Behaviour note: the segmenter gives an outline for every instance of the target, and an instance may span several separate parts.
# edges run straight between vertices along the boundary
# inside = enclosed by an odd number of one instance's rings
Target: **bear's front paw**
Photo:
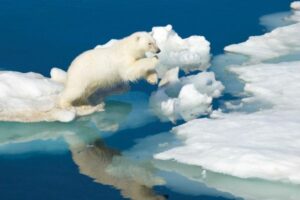
[[[156,55],[152,57],[153,62],[157,62],[155,63],[159,62],[159,59],[157,55]]]
[[[152,59],[149,61],[151,61],[149,66],[148,67],[147,71],[151,71],[154,70],[157,65],[159,61],[157,57],[153,57],[149,59]]]
[[[148,75],[147,75],[146,79],[148,83],[152,84],[153,85],[157,84],[158,82],[158,75],[156,73],[152,73]]]

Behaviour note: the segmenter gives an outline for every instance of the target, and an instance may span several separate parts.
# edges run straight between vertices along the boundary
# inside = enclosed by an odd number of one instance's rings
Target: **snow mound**
[[[294,13],[287,19],[295,22],[300,22],[300,1],[296,1],[291,3],[291,7],[293,10],[292,12]]]
[[[201,116],[208,115],[212,110],[211,106],[213,98],[221,96],[224,87],[220,82],[216,80],[213,72],[202,72],[195,75],[186,76],[179,79],[178,76],[178,69],[175,68],[168,71],[162,81],[165,84],[152,94],[150,98],[150,102],[155,112],[160,118],[162,120],[169,120],[175,123],[176,120],[182,119],[188,121],[197,118]]]
[[[291,3],[291,8],[296,10],[300,10],[300,1],[295,1]]]
[[[23,73],[7,71],[0,71],[0,120],[3,121],[23,121],[27,122],[40,121],[56,121],[56,120],[65,122],[70,121],[75,118],[75,113],[70,111],[60,109],[56,107],[55,103],[59,93],[63,90],[63,85],[39,74],[35,73]]]
[[[171,24],[164,27],[154,27],[152,30],[152,34],[162,52],[158,55],[160,62],[157,68],[157,72],[161,78],[169,69],[173,68],[178,67],[183,70],[187,73],[192,71],[199,70],[203,71],[207,69],[210,65],[210,43],[202,36],[192,36],[188,38],[183,39],[173,30]]]
[[[83,116],[94,112],[103,110],[103,104],[87,108],[73,107],[67,110],[59,108],[56,103],[59,97],[60,92],[63,90],[64,85],[62,83],[66,75],[64,71],[59,69],[53,68],[50,73],[55,77],[50,79],[39,74],[31,72],[27,73],[23,73],[10,71],[0,71],[0,121],[7,121],[29,122],[48,121],[55,121],[68,122],[73,120],[77,116]]]
[[[176,120],[182,119],[187,121],[210,114],[212,110],[211,106],[213,98],[221,96],[224,87],[220,82],[216,80],[213,72],[205,72],[210,66],[210,43],[202,36],[193,36],[183,39],[173,30],[171,24],[164,27],[154,27],[151,33],[156,41],[162,52],[158,55],[160,61],[156,69],[158,74],[161,79],[159,83],[159,89],[151,95],[150,102],[155,112],[160,118],[162,120],[171,120],[174,124]],[[180,69],[185,72],[185,76],[178,78]],[[204,71],[194,75],[188,75],[189,73],[195,71]]]

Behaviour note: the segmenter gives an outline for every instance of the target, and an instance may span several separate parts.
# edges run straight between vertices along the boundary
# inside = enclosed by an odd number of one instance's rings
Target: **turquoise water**
[[[148,105],[148,97],[155,88],[143,82],[131,85],[131,92],[120,96],[111,97],[106,100],[107,108],[105,112],[79,119],[71,123],[37,123],[29,124],[0,122],[0,200],[39,199],[89,199],[122,199],[131,197],[137,199],[158,199],[165,198],[177,200],[194,199],[212,200],[241,199],[233,194],[225,193],[201,183],[202,170],[198,167],[179,164],[171,161],[165,162],[153,160],[151,156],[156,152],[178,145],[180,141],[168,132],[173,126],[171,123],[161,123],[150,111]],[[121,38],[133,32],[141,30],[150,30],[154,26],[172,24],[174,28],[183,38],[194,34],[203,35],[211,42],[213,55],[223,53],[223,47],[229,44],[244,41],[248,36],[261,34],[265,29],[258,24],[258,18],[265,14],[289,10],[289,0],[259,0],[247,1],[231,0],[213,1],[179,0],[169,1],[165,0],[139,1],[135,0],[125,1],[118,0],[108,1],[91,0],[87,1],[82,0],[64,1],[59,0],[47,1],[38,0],[20,1],[0,0],[0,25],[2,29],[0,35],[0,68],[5,70],[32,71],[48,75],[51,67],[56,66],[65,69],[76,55],[99,44],[104,43],[112,38]],[[219,106],[217,101],[215,107]]]

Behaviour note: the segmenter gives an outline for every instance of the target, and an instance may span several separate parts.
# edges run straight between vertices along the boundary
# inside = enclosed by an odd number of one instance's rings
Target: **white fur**
[[[55,67],[53,68],[52,68],[50,72],[51,80],[52,80],[59,83],[65,84],[65,82],[67,78],[66,72],[63,70]]]
[[[146,78],[150,75],[148,82],[155,83],[155,74],[153,77],[153,73],[158,62],[157,57],[146,58],[145,53],[148,52],[157,53],[159,50],[154,40],[150,34],[145,32],[137,32],[123,39],[117,41],[107,47],[88,50],[77,57],[71,64],[67,73],[67,79],[65,83],[65,88],[60,98],[60,102],[59,103],[61,107],[70,107],[76,100],[76,104],[84,105],[89,104],[88,97],[97,90],[110,88],[123,82],[135,81],[141,78]]]

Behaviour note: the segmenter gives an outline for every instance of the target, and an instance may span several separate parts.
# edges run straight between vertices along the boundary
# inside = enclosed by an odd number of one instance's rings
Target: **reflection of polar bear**
[[[107,47],[90,50],[85,52],[80,55],[72,62],[67,74],[67,79],[65,84],[65,88],[60,98],[60,102],[59,103],[61,107],[68,107],[72,105],[88,105],[90,104],[88,100],[89,96],[99,89],[107,89],[124,82],[135,81],[141,78],[147,78],[148,83],[157,83],[157,77],[154,72],[156,64],[158,63],[157,57],[146,58],[145,54],[146,52],[159,53],[159,49],[150,34],[145,32],[138,32],[118,41]]]
[[[148,185],[143,182],[149,182],[153,181],[153,185],[157,181],[161,182],[160,178],[152,177],[147,177],[147,180],[140,180],[138,176],[148,175],[149,173],[154,176],[150,171],[147,171],[147,168],[140,167],[140,168],[130,161],[123,160],[121,153],[116,150],[110,148],[103,143],[99,138],[92,141],[85,141],[84,137],[94,137],[86,135],[90,132],[86,132],[83,136],[79,134],[70,135],[65,135],[65,138],[68,144],[74,161],[78,166],[80,170],[80,173],[88,176],[94,179],[94,181],[100,183],[104,185],[111,185],[120,190],[122,195],[126,198],[129,198],[133,200],[164,200],[169,196],[165,195],[159,195],[155,193],[152,188],[152,184]],[[119,159],[118,166],[118,174],[115,174],[109,171],[110,165],[113,165],[115,159]],[[131,168],[137,168],[134,172],[140,171],[143,174],[132,174]],[[131,165],[127,166],[129,162]],[[132,177],[127,175],[132,175]]]

